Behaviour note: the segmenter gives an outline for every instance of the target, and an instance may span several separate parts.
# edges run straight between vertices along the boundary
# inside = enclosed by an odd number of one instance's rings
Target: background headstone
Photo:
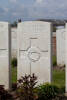
[[[67,94],[67,22],[66,24],[66,27],[65,32],[66,30],[65,39],[65,54],[66,52],[65,57],[65,62],[66,60],[65,64],[66,62],[66,68],[65,72],[66,72],[65,74],[66,82],[65,81],[66,85],[65,83],[66,88],[65,89]]]
[[[61,66],[65,65],[65,28],[58,28],[56,32],[56,43],[57,41],[56,45],[57,47],[56,46],[57,52],[57,65]]]
[[[23,22],[18,24],[18,29],[17,33],[18,41],[18,66],[17,70],[18,74],[17,76],[18,78],[19,79],[26,74],[30,74],[35,73],[35,74],[38,78],[38,82],[40,83],[47,82],[51,82],[51,76],[52,72],[51,74],[52,59],[51,44],[51,37],[52,29],[51,31],[52,26],[51,28],[51,23],[38,21],[31,21],[29,22]]]
[[[10,27],[8,23],[6,22],[0,22],[0,85],[4,85],[6,89],[9,89],[11,86],[11,81],[10,83],[11,79],[11,68],[10,64],[11,58],[11,39],[10,34],[11,36],[10,31]]]
[[[11,42],[12,47],[11,45],[12,49],[11,47],[12,51],[11,49],[12,53],[11,51],[12,57],[12,58],[17,57],[17,28],[16,27],[12,27],[11,30],[11,36],[12,42],[11,40],[12,44]]]

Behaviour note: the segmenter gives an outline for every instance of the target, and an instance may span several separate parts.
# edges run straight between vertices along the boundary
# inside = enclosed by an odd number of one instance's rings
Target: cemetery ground
[[[60,88],[63,94],[64,94],[65,90],[65,67],[62,67],[56,66],[56,58],[57,57],[53,56],[53,79],[52,84],[53,84]],[[12,70],[12,82],[13,84],[17,82],[17,67],[14,67],[13,65]],[[66,96],[65,98],[61,93],[62,96],[60,96],[60,99],[58,98],[55,99],[57,100],[67,100]],[[54,100],[54,99],[53,98],[53,100]]]
[[[53,84],[57,85],[57,86],[62,88],[65,87],[65,71],[64,70],[60,70],[54,69],[53,72]],[[17,81],[17,68],[16,67],[12,67],[12,83],[16,83]]]
[[[65,67],[62,67],[56,66],[56,56],[53,56],[53,74],[52,72],[53,76],[53,80],[52,78],[53,82],[51,82],[61,88],[65,87]],[[16,83],[17,81],[17,67],[14,67],[13,65],[12,70],[12,83]]]
[[[59,96],[55,96],[55,99],[50,99],[51,100],[67,100],[67,98],[65,95],[64,97],[65,89],[65,67],[61,67],[61,68],[58,66],[56,66],[56,58],[54,55],[53,60],[53,66],[54,64],[53,69],[53,79],[52,84],[46,84],[45,87],[42,85],[43,89],[47,89],[49,90],[45,93],[48,93],[44,95],[45,98],[47,94],[47,98],[49,98],[50,95],[50,97],[55,95],[56,92],[57,94],[57,88],[61,90],[59,91],[61,91]],[[12,81],[13,87],[12,91],[9,92],[13,99],[3,99],[6,100],[21,100],[23,99],[19,99],[19,97],[17,93],[16,87],[15,86],[16,84],[14,83],[17,83],[17,67],[13,66],[12,67]],[[42,97],[41,95],[41,99],[34,99],[37,100],[49,100],[49,99],[42,99]],[[22,98],[24,97],[22,96],[21,96]],[[24,98],[23,100],[25,100]],[[33,98],[32,100],[34,100]],[[22,88],[21,87],[21,89],[22,89]],[[38,91],[39,91],[39,90],[38,89]],[[21,93],[21,95],[22,95],[22,94]],[[26,100],[27,100],[27,99],[26,98]]]

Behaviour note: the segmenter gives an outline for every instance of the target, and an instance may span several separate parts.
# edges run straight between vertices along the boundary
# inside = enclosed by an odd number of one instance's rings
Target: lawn
[[[61,70],[56,71],[58,70],[53,70],[53,84],[57,85],[58,87],[63,88],[65,85],[65,71]]]
[[[61,70],[56,71],[58,70],[53,70],[53,82],[51,82],[59,87],[63,88],[65,85],[65,72]],[[12,67],[12,83],[15,83],[17,80],[17,72],[16,67]]]
[[[65,72],[62,70],[58,70],[54,69],[53,72],[53,79],[52,83],[56,85],[61,88],[63,88],[65,85]],[[16,83],[17,81],[17,67],[12,67],[12,83]],[[57,65],[56,64],[56,56],[53,56],[53,66]]]
[[[58,85],[56,86],[63,88],[61,87],[65,87],[65,71],[58,69],[60,70],[55,70],[57,69],[53,70],[53,82],[52,83],[56,85]],[[56,66],[57,64],[56,60],[56,56],[53,56],[53,66]]]
[[[16,83],[17,81],[17,67],[12,67],[12,83]]]

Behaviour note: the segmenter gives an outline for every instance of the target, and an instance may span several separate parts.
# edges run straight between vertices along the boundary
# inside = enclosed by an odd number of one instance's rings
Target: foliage
[[[17,66],[17,58],[13,58],[11,62],[12,66],[15,67]]]
[[[56,32],[56,26],[53,26],[53,32]]]
[[[65,71],[58,69],[60,70],[55,70],[57,69],[53,70],[53,84],[57,85],[59,88],[63,88],[65,85]]]
[[[23,21],[20,19],[18,19],[18,22],[21,23]]]
[[[56,56],[53,56],[53,66],[56,66],[57,65]]]
[[[17,81],[17,67],[13,67],[13,65],[11,69],[12,71],[12,83],[16,83]]]
[[[7,92],[4,88],[4,86],[0,85],[0,100],[13,100],[12,97],[12,95]]]
[[[57,86],[50,84],[42,84],[44,85],[40,85],[38,88],[38,98],[39,96],[38,100],[51,100],[57,96],[59,92],[59,88]]]
[[[18,83],[18,92],[20,99],[21,100],[36,100],[38,96],[37,95],[37,88],[36,90],[35,86],[37,82],[37,80],[36,82],[37,78],[34,74],[32,75],[26,75],[19,80]]]
[[[17,83],[13,83],[12,85],[12,89],[14,92],[17,88]]]
[[[11,25],[11,27],[17,27],[17,21],[14,21]]]
[[[54,70],[53,71],[53,79],[52,83],[59,87],[60,89],[61,87],[64,93],[65,80],[65,71],[63,70],[59,70],[61,69],[57,70],[56,69]],[[12,83],[16,83],[17,81],[17,67],[12,67]]]

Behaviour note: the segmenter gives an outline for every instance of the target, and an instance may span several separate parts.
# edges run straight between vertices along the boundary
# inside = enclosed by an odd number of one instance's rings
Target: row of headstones
[[[56,37],[56,41],[55,42],[54,41],[52,43],[54,43],[53,46],[55,46],[56,45],[56,48],[55,47],[52,47],[53,50],[53,55],[56,54],[55,49],[57,51],[57,55],[56,55],[57,56],[57,64],[58,66],[64,66],[65,65],[65,49],[64,48],[65,48],[65,28],[61,26],[60,27],[57,27],[57,31],[55,33],[52,33],[52,38],[55,38]],[[13,27],[11,28],[11,51],[13,51],[11,52],[11,55],[13,59],[14,57],[17,57],[17,27],[15,27],[13,28]],[[56,44],[55,43],[56,42]],[[58,48],[56,49],[56,48]],[[57,44],[57,45],[56,44]],[[62,46],[63,45],[63,46]],[[62,57],[61,57],[62,56]]]
[[[49,84],[52,80],[52,44],[51,46],[52,42],[52,24],[48,22],[35,21],[33,21],[28,22],[23,22],[18,24],[17,33],[17,57],[18,61],[17,74],[17,79],[19,79],[26,74],[30,74],[35,73],[35,74],[38,78],[38,84],[44,83],[45,82],[49,82]],[[0,22],[0,83],[1,85],[5,85],[6,90],[7,89],[11,88],[11,62],[10,64],[11,60],[11,34],[10,25],[6,22]],[[67,84],[66,86],[66,93],[67,91]],[[66,70],[66,75],[67,73],[67,68]],[[66,50],[67,52],[67,47]],[[67,83],[67,80],[66,81]]]
[[[63,28],[61,28],[57,29],[56,33],[56,37],[57,47],[57,65],[62,66],[66,65],[64,66],[66,66],[65,69],[65,73],[66,71],[65,75],[66,81],[65,80],[66,87],[66,91],[67,93],[67,23],[66,26]]]
[[[58,29],[57,27],[56,36],[56,43],[57,57],[57,65],[60,66],[64,66],[65,64],[65,53],[66,55],[65,50],[65,44],[66,40],[65,42],[66,38],[66,27],[59,27]]]

